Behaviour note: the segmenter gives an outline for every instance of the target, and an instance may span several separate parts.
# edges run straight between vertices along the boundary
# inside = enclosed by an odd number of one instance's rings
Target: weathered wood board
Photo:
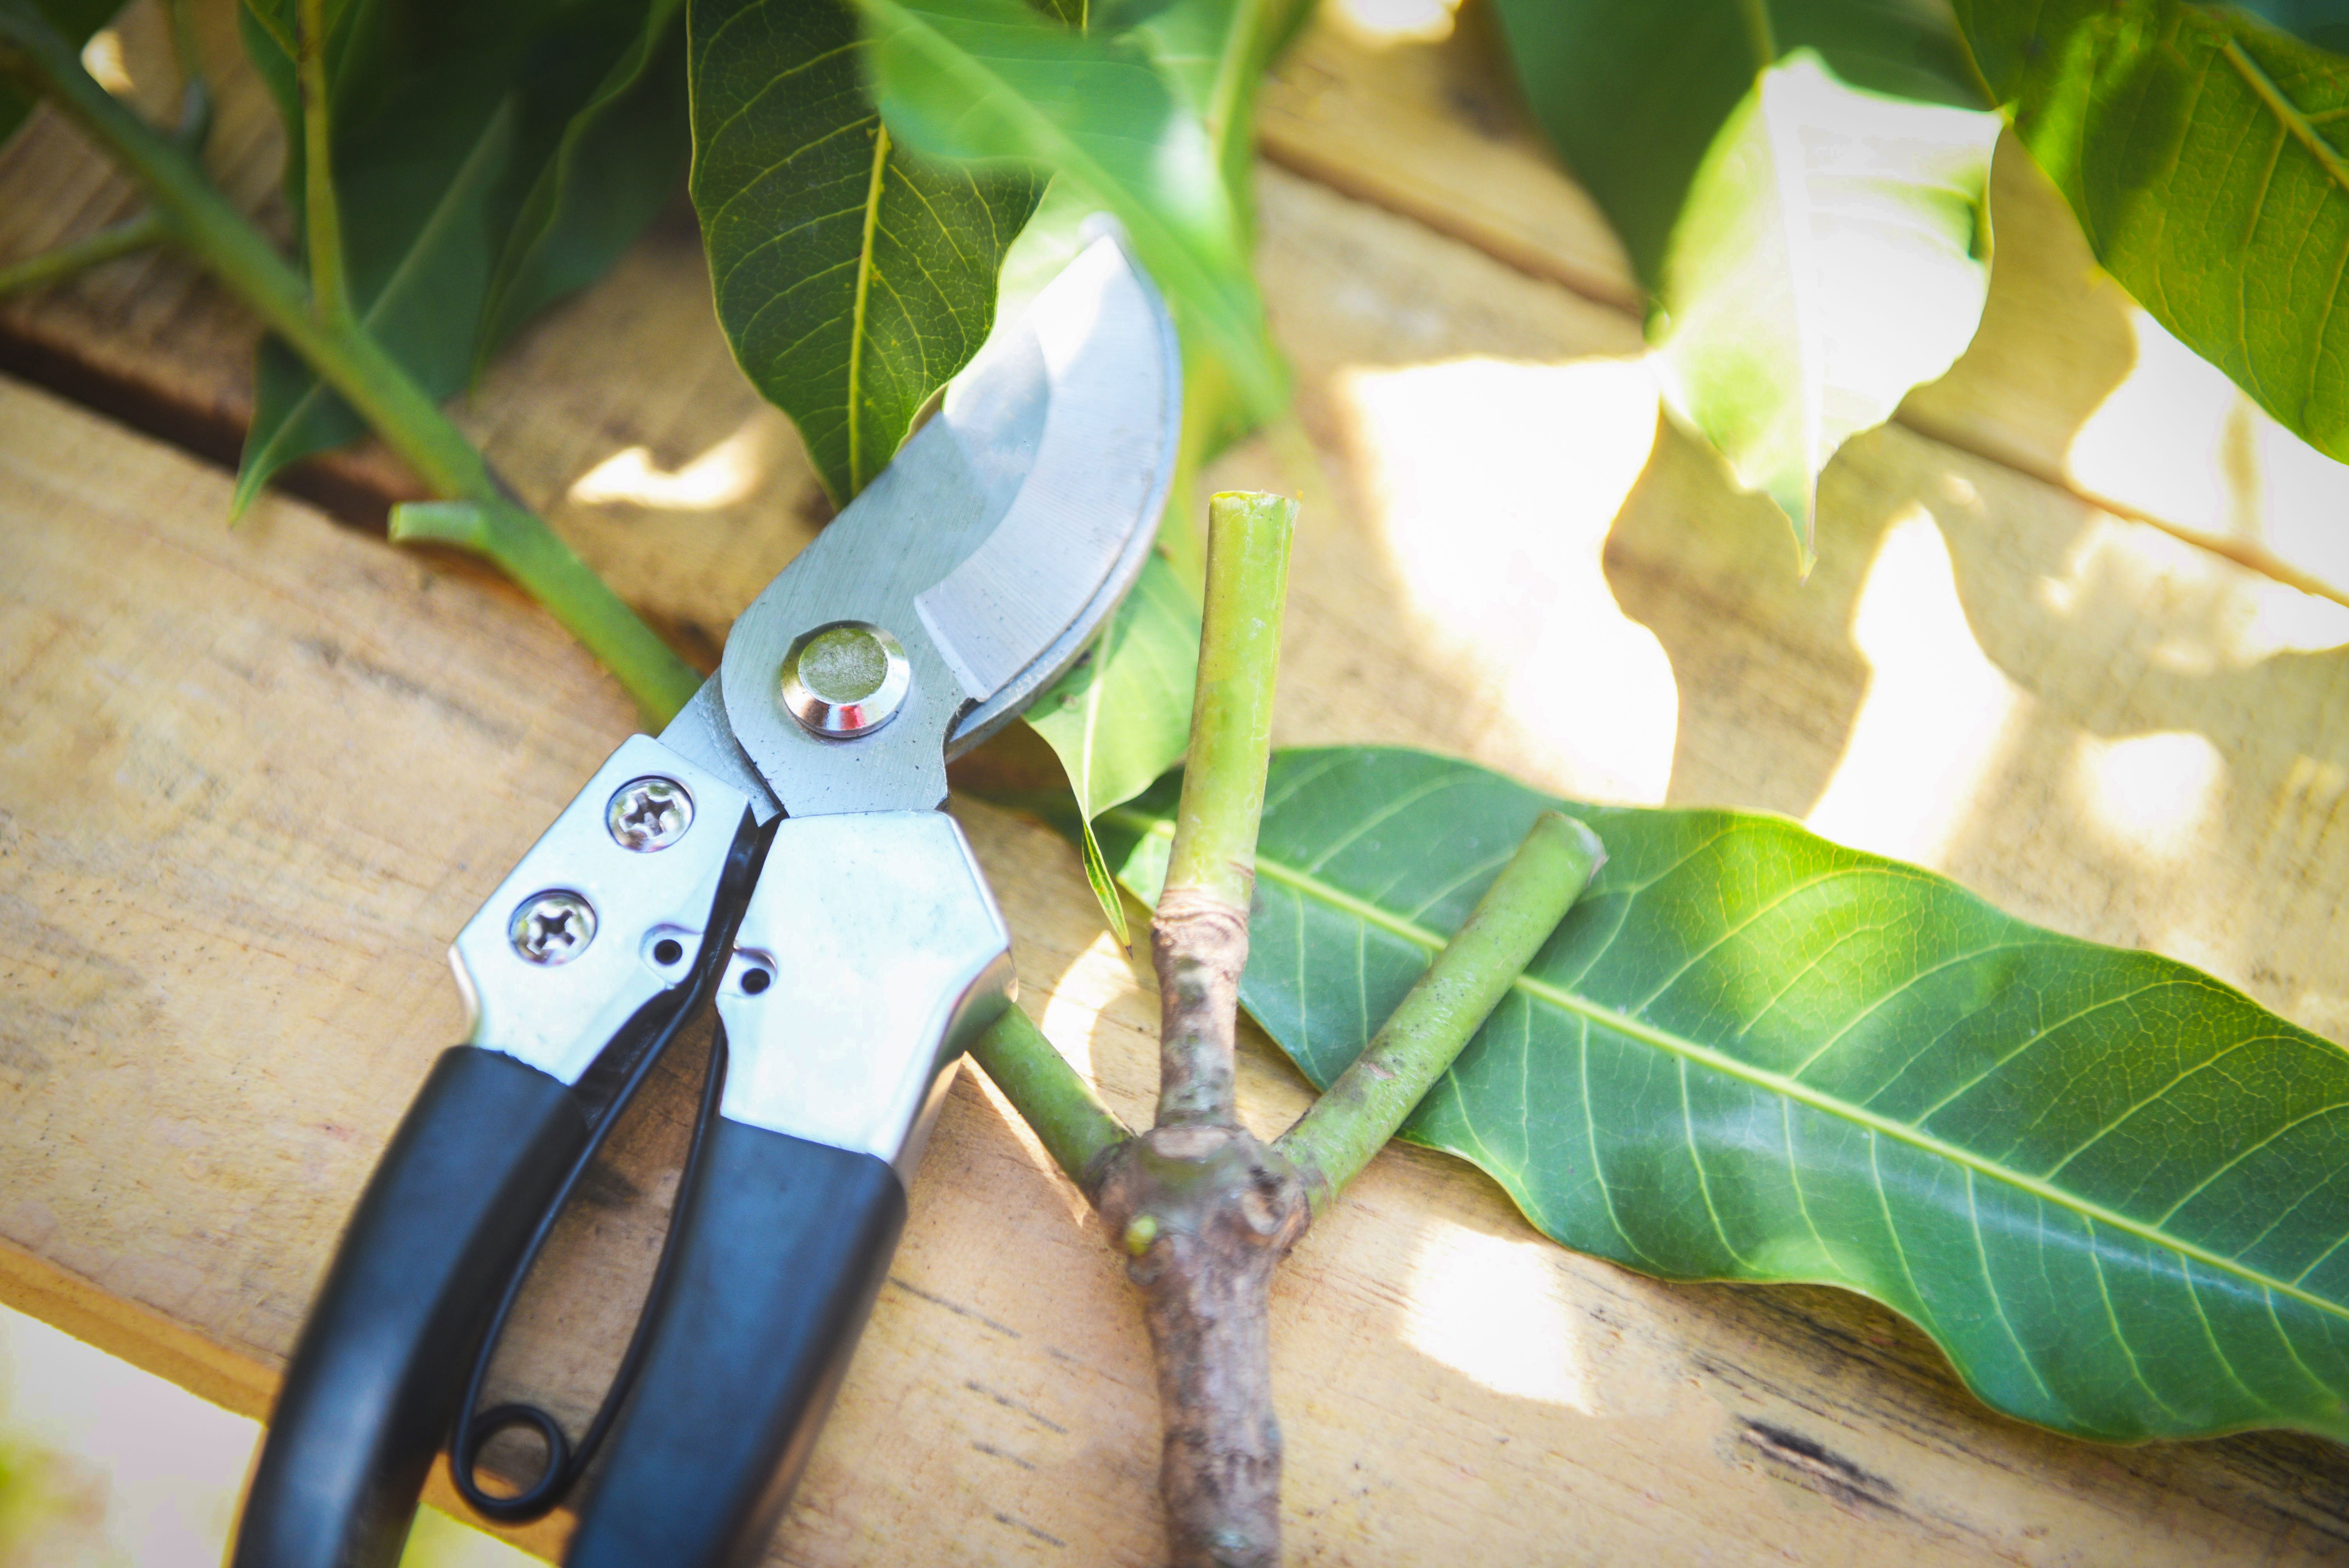
[[[0,629],[5,629],[8,1053],[0,1229],[13,1244],[103,1293],[195,1328],[238,1361],[264,1367],[282,1357],[342,1214],[426,1062],[460,1024],[439,945],[627,721],[625,703],[548,623],[494,585],[454,578],[280,501],[233,534],[217,526],[223,477],[16,387],[0,393]],[[1541,1243],[1474,1171],[1434,1156],[1392,1153],[1298,1255],[1278,1300],[1277,1367],[1291,1439],[1290,1520],[1298,1561],[1431,1561],[1465,1539],[1495,1560],[1744,1557],[1862,1563],[1905,1552],[1941,1561],[2314,1560],[2344,1543],[2336,1505],[2349,1455],[2292,1438],[2107,1452],[2028,1431],[1975,1410],[1920,1340],[1884,1313],[1829,1293],[1663,1287]],[[1116,1269],[1072,1196],[983,1088],[965,1078],[916,1192],[914,1229],[777,1553],[784,1561],[1151,1561],[1153,1407],[1139,1334]],[[1140,979],[1101,934],[1072,856],[1043,830],[969,803],[961,811],[1016,927],[1027,1003],[1129,1115],[1147,1102],[1154,1008]],[[505,1377],[577,1419],[625,1324],[626,1289],[645,1265],[686,1084],[669,1083],[535,1294]],[[1300,563],[1294,692],[1283,726],[1313,738],[1344,719],[1309,708],[1429,679],[1426,645],[1362,633],[1396,612],[1344,589],[1332,562],[1446,527],[1390,482],[1381,528],[1325,520]],[[1269,1130],[1302,1104],[1302,1087],[1259,1048],[1243,1086],[1249,1118]],[[1487,757],[1557,779],[1526,751],[1528,735],[1585,768],[1574,732],[1485,726]],[[1888,454],[1887,480],[1931,482],[1937,452]],[[1819,661],[1785,635],[1765,639],[1799,685]],[[1352,683],[1316,677],[1338,646],[1361,664]],[[1561,551],[1596,564],[1597,531]],[[1669,455],[1645,493],[1673,485]]]
[[[1828,474],[1819,572],[1797,587],[1782,524],[1659,421],[1631,317],[1505,253],[1271,169],[1263,175],[1263,272],[1319,471],[1290,474],[1252,447],[1216,477],[1307,489],[1278,726],[1284,742],[1396,741],[1464,753],[1564,793],[1770,807],[1854,841],[1939,866],[2033,919],[2198,962],[2311,1026],[2349,1038],[2349,614],[1912,428],[1869,437]],[[0,390],[0,1294],[258,1415],[344,1212],[430,1056],[460,1026],[441,945],[631,720],[614,687],[518,594],[455,562],[406,555],[284,500],[224,531],[225,476],[17,383]],[[1982,1413],[1917,1334],[1857,1299],[1821,1291],[1666,1287],[1550,1247],[1472,1170],[1397,1150],[1299,1250],[1275,1307],[1294,1561],[1434,1561],[2285,1562],[2349,1559],[2349,1453],[2289,1436],[2110,1451],[2057,1439]],[[907,1243],[773,1561],[1152,1562],[1154,1415],[1138,1322],[1102,1240],[1016,1120],[967,1072],[925,1165]],[[638,600],[711,649],[729,617],[811,532],[805,459],[726,362],[689,232],[664,231],[520,344],[467,413],[499,464]],[[1100,927],[1072,855],[1041,829],[968,800],[958,808],[1015,927],[1025,1004],[1123,1112],[1147,1102],[1154,1005]],[[500,1377],[577,1422],[616,1348],[657,1234],[687,1089],[678,1064],[550,1260]],[[157,260],[15,307],[5,330],[158,386],[167,371],[235,418],[246,341],[209,289]],[[1270,1131],[1303,1103],[1302,1084],[1258,1041],[1242,1085],[1247,1115]],[[56,144],[0,154],[0,192],[72,173]]]

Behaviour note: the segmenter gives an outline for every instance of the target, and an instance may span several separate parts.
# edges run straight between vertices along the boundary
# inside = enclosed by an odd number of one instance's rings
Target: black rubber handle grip
[[[801,1473],[886,1271],[905,1220],[905,1192],[886,1161],[719,1118],[710,1135],[683,1223],[675,1271],[634,1393],[607,1446],[607,1468],[584,1511],[565,1561],[574,1568],[730,1568],[757,1561]]]
[[[523,1246],[589,1134],[582,1101],[556,1078],[501,1053],[461,1046],[443,1053],[400,1124],[352,1216],[288,1367],[250,1489],[231,1561],[234,1568],[395,1568],[432,1460],[450,1429],[474,1348]]]

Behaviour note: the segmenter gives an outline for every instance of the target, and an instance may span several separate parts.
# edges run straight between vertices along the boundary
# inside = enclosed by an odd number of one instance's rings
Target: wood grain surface
[[[2030,919],[2199,963],[2300,1022],[2349,1039],[2349,609],[2083,500],[2077,477],[1919,412],[1847,450],[1826,478],[1819,570],[1798,585],[1785,526],[1659,418],[1633,317],[1581,273],[1560,210],[1518,248],[1402,187],[1413,139],[1393,136],[1333,174],[1295,150],[1308,64],[1338,144],[1353,81],[1387,83],[1370,122],[1456,124],[1457,45],[1372,47],[1330,30],[1308,40],[1268,114],[1260,264],[1314,457],[1299,473],[1257,444],[1226,459],[1216,480],[1304,490],[1278,738],[1421,744],[1585,798],[1760,806],[1947,872]],[[125,263],[5,312],[9,364],[117,412],[108,419],[18,380],[0,380],[0,1296],[258,1415],[345,1213],[430,1057],[462,1028],[443,944],[631,722],[618,690],[519,594],[459,560],[409,555],[291,500],[224,529],[225,473],[121,423],[125,414],[207,452],[153,409],[209,407],[234,431],[251,332],[211,287],[163,257]],[[1983,1413],[1916,1332],[1858,1298],[1823,1290],[1665,1286],[1547,1244],[1474,1170],[1429,1153],[1390,1150],[1299,1252],[1275,1301],[1276,1378],[1288,1439],[1288,1523],[1293,1562],[2283,1563],[2349,1559],[2349,1452],[2292,1436],[2111,1450],[2061,1439]],[[1136,1563],[1154,1562],[1155,1415],[1137,1313],[1083,1207],[978,1074],[965,1071],[921,1172],[905,1245],[771,1561]],[[819,521],[803,453],[727,362],[689,227],[652,232],[605,283],[527,334],[466,407],[494,461],[629,593],[701,653]],[[540,1272],[497,1377],[578,1423],[625,1336],[670,1191],[698,1044],[656,1085]],[[1036,825],[958,796],[962,819],[1013,924],[1025,1005],[1123,1112],[1143,1114],[1154,1062],[1149,979],[1105,937],[1072,853]],[[78,231],[121,200],[61,129],[46,124],[0,155],[0,255],[39,222]],[[2037,405],[1979,393],[2044,453],[2062,453],[2096,368],[2029,351],[2027,323],[1979,370],[1990,333],[1955,373],[2056,384]],[[1481,131],[1481,223],[1509,222],[1539,150]],[[1304,1104],[1304,1084],[1252,1037],[1243,1113],[1270,1132]],[[230,91],[216,159],[261,203],[266,120]],[[365,453],[339,469],[337,503],[393,493],[398,479]],[[2017,308],[2010,229],[1992,312]]]

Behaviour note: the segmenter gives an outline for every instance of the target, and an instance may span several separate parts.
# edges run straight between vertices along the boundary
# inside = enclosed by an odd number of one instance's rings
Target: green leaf
[[[1246,252],[1253,232],[1256,110],[1264,77],[1313,13],[1306,0],[1177,0],[1137,17],[1135,34],[1201,123],[1208,138]],[[1247,366],[1234,365],[1178,296],[1175,313],[1185,346],[1185,407],[1181,459],[1172,501],[1185,510],[1169,522],[1186,532],[1185,561],[1196,556],[1196,475],[1222,450],[1250,434],[1266,418],[1249,399]],[[1268,359],[1275,353],[1258,335]]]
[[[1816,475],[1847,438],[1885,421],[1911,387],[1943,374],[1973,337],[1988,292],[1987,177],[2000,121],[1995,114],[1909,102],[1845,87],[1807,47],[1763,72],[1754,90],[1729,119],[1696,174],[1666,256],[1651,335],[1658,340],[1660,380],[1669,407],[1722,451],[1742,486],[1768,494],[1794,523],[1805,569],[1811,563]]]
[[[447,0],[348,0],[326,8],[335,176],[352,304],[361,323],[436,397],[455,393],[499,342],[543,304],[602,273],[668,196],[689,154],[676,20],[680,0],[522,0],[489,7]],[[284,465],[359,435],[364,422],[280,343],[265,339],[258,361],[254,413],[233,504],[240,512]],[[295,0],[247,0],[242,15],[247,48],[289,129],[285,191],[300,231],[305,156],[292,51]]]
[[[1500,1181],[1537,1226],[1564,1243],[1665,1278],[1833,1282],[1909,1315],[1940,1344],[1969,1387],[1996,1408],[2069,1433],[2124,1440],[2279,1426],[2349,1438],[2349,1055],[2185,965],[2054,934],[2004,915],[1942,877],[1824,841],[1782,818],[1714,810],[1607,809],[1557,801],[1472,765],[1395,748],[1336,748],[1278,753],[1268,788],[1244,1004],[1318,1085],[1341,1071],[1460,922],[1542,808],[1562,809],[1599,832],[1609,858],[1590,889],[1405,1130],[1407,1137],[1474,1161]],[[1104,847],[1127,885],[1147,899],[1163,872],[1177,779],[1102,817]]]
[[[121,9],[125,0],[9,0],[39,15],[59,34],[79,46]],[[36,100],[5,80],[0,78],[0,144],[5,144],[30,116]]]
[[[1530,105],[1578,178],[1597,201],[1625,243],[1641,282],[1653,290],[1662,277],[1667,243],[1699,169],[1721,129],[1751,92],[1760,73],[1796,48],[1815,49],[1840,80],[1867,90],[1922,102],[1982,108],[1981,93],[1943,5],[1925,0],[1495,0],[1509,51]]]
[[[2335,53],[2349,52],[2349,0],[2235,0],[2240,8],[2258,15],[2273,26]]]
[[[844,503],[888,463],[925,401],[976,354],[993,323],[998,273],[1005,253],[1034,209],[1043,182],[1022,169],[975,170],[917,156],[885,126],[861,75],[867,48],[848,0],[697,0],[689,15],[695,152],[692,195],[702,222],[719,315],[739,363],[761,392],[794,418],[833,499]]]
[[[1091,827],[1092,818],[1143,791],[1181,758],[1187,744],[1201,632],[1201,605],[1160,556],[1153,552],[1135,585],[1108,622],[1092,648],[1027,710],[1026,720],[1051,747],[1064,766],[1079,810],[1088,878],[1121,944],[1128,943],[1123,907]]]
[[[1174,0],[1139,15],[1129,12],[1134,31],[1206,129],[1244,236],[1252,225],[1253,210],[1247,200],[1255,155],[1255,112],[1264,76],[1313,13],[1305,0]]]
[[[476,346],[475,377],[495,348],[545,306],[595,281],[628,245],[674,187],[687,162],[688,88],[683,30],[673,24],[685,0],[644,0],[644,26],[628,36],[583,105],[572,115],[524,197],[491,284]]]
[[[1661,367],[1673,411],[1719,447],[1743,485],[1769,494],[1793,523],[1805,568],[1810,563],[1816,475],[1846,438],[1883,421],[1910,387],[1940,375],[1972,335],[1985,294],[1988,224],[1982,211],[1994,120],[1954,112],[1984,105],[1945,7],[1927,0],[1497,0],[1506,37],[1529,101],[1574,171],[1606,211],[1653,298],[1648,335],[1667,351]]]
[[[1242,404],[1258,419],[1272,418],[1286,402],[1285,375],[1266,335],[1261,301],[1247,263],[1243,225],[1218,168],[1216,148],[1197,113],[1137,36],[1093,37],[1057,26],[1016,0],[857,0],[874,39],[870,67],[891,133],[942,159],[1051,169],[1119,219],[1141,260],[1167,294],[1182,325],[1229,367]]]
[[[2341,151],[2344,118],[2349,118],[2349,62],[2269,28],[2240,11],[2156,0],[1957,0],[1955,10],[1982,72],[2033,155],[2068,198],[2099,261],[2172,334],[2223,370],[2276,418],[2331,456],[2349,460],[2349,315],[2336,310],[2349,263],[2349,159]]]

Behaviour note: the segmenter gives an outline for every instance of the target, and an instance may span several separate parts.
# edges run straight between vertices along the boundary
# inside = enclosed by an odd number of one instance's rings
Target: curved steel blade
[[[1074,659],[1141,570],[1172,478],[1180,421],[1180,350],[1163,299],[1113,235],[1092,242],[956,383],[939,413],[735,622],[719,674],[665,734],[700,750],[740,751],[789,814],[935,808],[946,798],[945,758],[1003,724]],[[780,668],[799,634],[843,618],[876,623],[897,637],[912,666],[912,686],[894,719],[855,739],[820,738],[804,731],[781,703]]]

